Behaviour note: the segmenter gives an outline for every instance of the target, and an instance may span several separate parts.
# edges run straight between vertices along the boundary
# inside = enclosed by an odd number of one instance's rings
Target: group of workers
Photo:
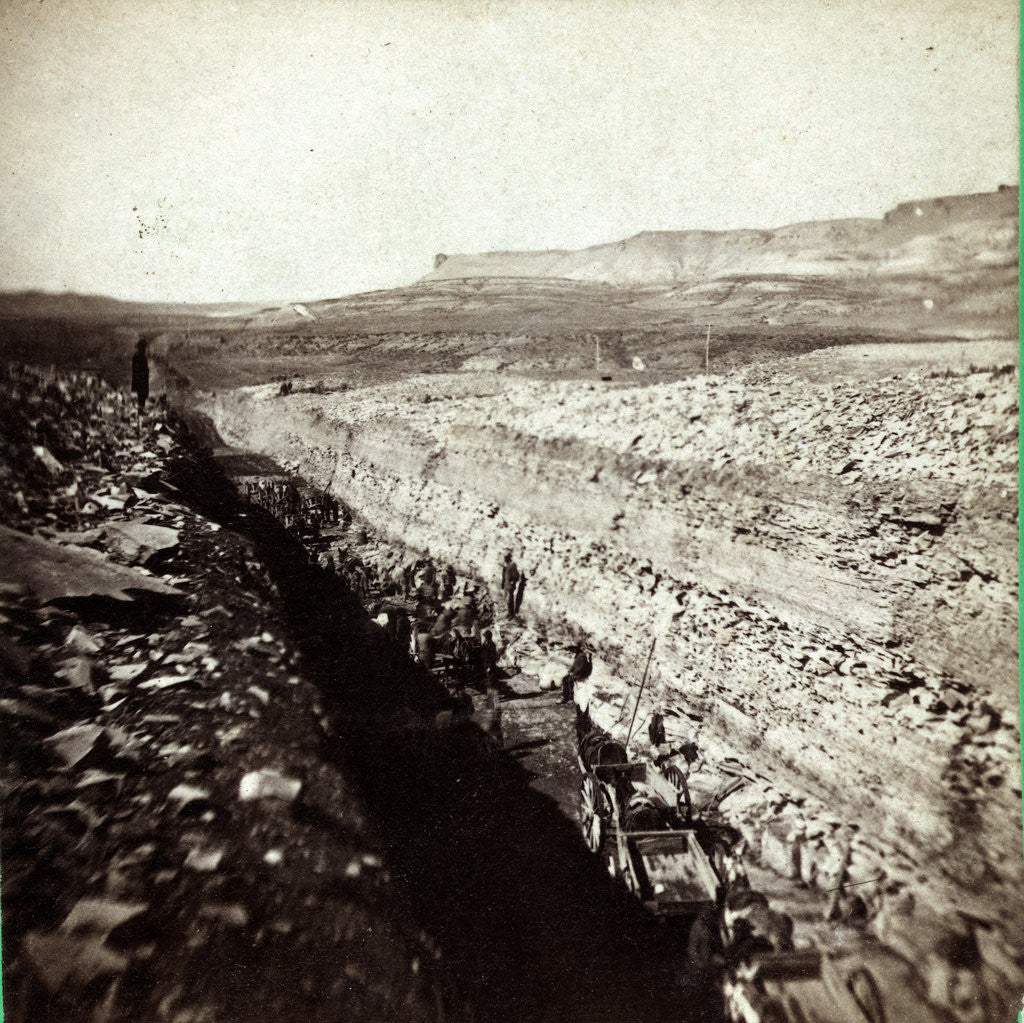
[[[299,537],[318,538],[324,527],[341,524],[346,527],[351,520],[351,514],[337,500],[327,493],[300,486],[290,479],[259,477],[245,480],[246,496],[250,503],[258,505],[268,511],[288,529]]]
[[[486,587],[468,580],[460,581],[452,564],[437,565],[430,556],[364,559],[342,546],[336,545],[317,559],[321,568],[343,578],[349,590],[368,606],[383,637],[431,671],[441,668],[461,682],[475,680],[487,685],[499,677],[500,637],[495,606]],[[318,539],[323,526],[340,525],[346,531],[353,521],[349,510],[332,496],[288,479],[260,476],[244,480],[245,495],[250,502],[267,510],[302,539]],[[500,569],[501,607],[510,622],[520,614],[527,576],[514,562],[511,550],[506,552]],[[591,672],[590,648],[583,642],[573,647],[574,661],[562,681],[562,702],[573,703],[575,683],[585,680]],[[357,545],[366,539],[364,530],[352,538]]]
[[[364,561],[350,551],[340,547],[336,551],[322,554],[318,560],[320,568],[341,576],[350,590],[362,601],[369,603],[371,614],[387,639],[428,669],[442,668],[462,680],[492,681],[498,677],[499,641],[494,604],[486,588],[471,581],[460,581],[451,563],[439,566],[428,556]]]
[[[490,681],[497,677],[498,650],[495,641],[495,608],[486,590],[469,581],[460,584],[453,566],[449,564],[439,569],[429,557],[397,561],[384,575],[385,584],[381,589],[382,600],[376,607],[379,623],[400,646],[408,645],[409,653],[429,670],[442,666],[464,679],[473,678]]]
[[[488,598],[478,599],[474,592],[470,591],[444,602],[428,594],[418,593],[414,610],[410,612],[392,602],[384,602],[374,606],[378,613],[375,620],[389,637],[428,670],[442,668],[462,682],[473,680],[488,683],[497,679],[499,653],[495,640],[492,610]]]

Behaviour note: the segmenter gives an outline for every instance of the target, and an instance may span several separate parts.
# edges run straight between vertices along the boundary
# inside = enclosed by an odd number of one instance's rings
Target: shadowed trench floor
[[[331,758],[355,781],[384,844],[394,889],[441,951],[451,997],[463,1000],[479,1021],[720,1020],[718,996],[685,986],[684,972],[686,932],[650,919],[630,896],[614,888],[600,861],[586,850],[578,830],[550,796],[531,788],[530,756],[550,755],[535,738],[517,745],[513,731],[505,754],[488,752],[473,725],[441,731],[408,727],[409,711],[427,716],[451,702],[447,692],[436,680],[398,658],[382,661],[364,644],[357,620],[366,613],[341,582],[308,563],[301,548],[271,517],[242,504],[214,460],[200,456],[177,482],[212,517],[248,535],[278,588],[289,615],[288,624],[324,694],[338,736]],[[206,444],[213,440],[208,424],[199,431]]]

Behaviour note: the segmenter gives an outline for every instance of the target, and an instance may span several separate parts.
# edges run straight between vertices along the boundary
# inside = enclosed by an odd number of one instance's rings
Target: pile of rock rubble
[[[464,1018],[434,943],[396,902],[380,844],[344,771],[328,753],[331,721],[290,631],[278,583],[237,528],[248,512],[207,496],[207,513],[198,510],[196,488],[202,473],[161,408],[137,417],[128,398],[86,374],[53,375],[7,368],[0,383],[0,495],[6,524],[0,531],[0,721],[3,732],[2,799],[4,1010],[13,1023],[45,1018],[100,1023],[142,1019],[172,1023],[309,1018],[329,1020]]]

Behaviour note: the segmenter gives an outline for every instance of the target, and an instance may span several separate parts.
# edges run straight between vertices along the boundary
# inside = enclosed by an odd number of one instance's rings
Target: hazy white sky
[[[582,247],[653,229],[768,227],[810,219],[879,215],[902,199],[987,190],[1018,181],[1018,8],[1015,0],[716,0],[523,0],[519,2],[400,0],[4,0],[0,8],[4,121],[0,151],[0,288],[87,291],[146,301],[308,300],[409,283],[430,270],[435,252]]]

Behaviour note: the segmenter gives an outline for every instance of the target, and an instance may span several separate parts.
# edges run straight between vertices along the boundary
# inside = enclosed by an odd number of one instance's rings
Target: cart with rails
[[[764,895],[752,890],[734,850],[730,827],[719,822],[713,810],[738,782],[725,786],[696,816],[692,812],[686,774],[676,767],[629,760],[625,746],[597,728],[581,736],[577,760],[581,771],[580,818],[585,841],[591,852],[602,857],[609,871],[655,917],[688,925],[686,941],[687,983],[720,982],[726,1018],[735,1023],[883,1023],[912,1018],[923,1023],[947,1023],[952,1017],[930,1003],[912,964],[878,943],[865,942],[837,953],[815,947],[793,948],[790,932],[772,930],[770,923],[788,917],[770,910]]]

